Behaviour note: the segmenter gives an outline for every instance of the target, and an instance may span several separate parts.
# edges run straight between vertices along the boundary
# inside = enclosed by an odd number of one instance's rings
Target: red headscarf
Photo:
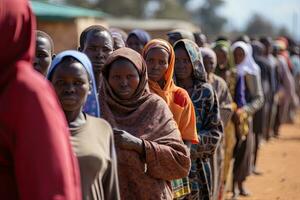
[[[66,121],[53,91],[49,84],[43,77],[33,70],[31,62],[33,58],[35,49],[35,19],[28,4],[28,0],[0,0],[0,28],[1,32],[0,53],[0,195],[1,199],[23,199],[27,200],[48,199],[53,199],[76,200],[81,198],[79,177],[78,170],[74,155],[71,149]]]

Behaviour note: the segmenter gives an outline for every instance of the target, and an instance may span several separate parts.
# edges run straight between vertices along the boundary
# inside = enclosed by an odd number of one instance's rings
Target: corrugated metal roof
[[[89,9],[73,6],[60,4],[56,4],[44,2],[36,1],[31,1],[32,8],[34,12],[38,19],[45,20],[68,20],[80,17],[86,17],[101,18],[109,16],[109,15],[101,11]]]

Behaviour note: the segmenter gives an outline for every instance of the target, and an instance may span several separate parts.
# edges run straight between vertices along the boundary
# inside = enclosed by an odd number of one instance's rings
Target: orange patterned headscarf
[[[159,48],[163,49],[167,51],[169,55],[169,65],[167,70],[164,76],[166,82],[164,88],[162,89],[157,82],[153,81],[149,79],[148,82],[149,82],[150,90],[155,93],[162,97],[167,103],[169,106],[171,98],[172,92],[177,91],[177,87],[174,83],[173,78],[174,70],[175,58],[175,54],[173,48],[170,43],[164,40],[160,39],[153,39],[144,47],[143,54],[144,60],[150,50],[155,48]]]
[[[173,79],[175,59],[175,54],[172,45],[166,41],[161,39],[154,39],[145,45],[142,55],[145,59],[148,53],[151,49],[158,48],[164,49],[168,52],[169,56],[169,63],[168,68],[164,75],[165,81],[164,89],[163,87],[162,89],[158,83],[149,79],[148,79],[150,90],[158,95],[164,99],[168,105],[173,114],[174,118],[178,125],[183,140],[191,141],[193,143],[198,143],[198,139],[196,129],[196,124],[195,113],[193,105],[191,100],[187,92],[183,89],[175,85]]]

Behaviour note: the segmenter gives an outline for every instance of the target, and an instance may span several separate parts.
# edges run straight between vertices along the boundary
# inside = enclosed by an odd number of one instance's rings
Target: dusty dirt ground
[[[260,176],[251,175],[246,182],[247,189],[251,192],[251,196],[247,197],[240,197],[239,200],[300,200],[300,112],[298,112],[296,123],[292,124],[283,125],[280,130],[280,135],[278,139],[271,139],[270,142],[262,144],[258,161],[258,170],[264,173]]]

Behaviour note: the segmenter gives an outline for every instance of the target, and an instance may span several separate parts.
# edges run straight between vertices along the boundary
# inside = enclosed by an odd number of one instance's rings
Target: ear
[[[52,60],[54,60],[54,59],[56,55],[57,54],[53,54],[52,56]]]

